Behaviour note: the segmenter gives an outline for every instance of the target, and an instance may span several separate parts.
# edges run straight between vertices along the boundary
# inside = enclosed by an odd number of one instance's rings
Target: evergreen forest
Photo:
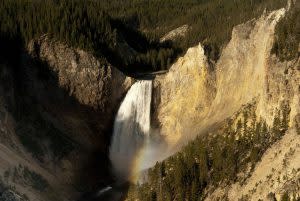
[[[133,72],[147,72],[168,69],[172,63],[190,47],[196,45],[200,42],[204,45],[206,55],[212,60],[218,60],[222,48],[230,39],[232,28],[236,25],[261,15],[265,9],[269,11],[286,6],[286,0],[236,0],[232,1],[212,0],[189,0],[185,1],[175,0],[125,0],[121,2],[117,0],[86,1],[82,0],[13,0],[2,0],[0,4],[0,27],[1,57],[5,59],[12,57],[13,59],[25,48],[29,41],[46,34],[55,39],[74,47],[83,49],[90,52],[104,61],[112,64],[124,71]],[[296,9],[286,19],[282,21],[277,30],[278,38],[273,50],[284,59],[292,59],[295,55],[296,45],[299,40],[299,13]],[[185,24],[189,26],[187,35],[183,38],[171,41],[160,42],[160,38],[170,31]],[[296,26],[290,25],[296,21]],[[285,42],[288,37],[288,43]]]
[[[274,118],[272,127],[269,127],[264,120],[259,120],[255,114],[255,105],[249,104],[239,111],[233,118],[227,119],[221,129],[203,135],[199,135],[196,139],[188,144],[183,150],[164,161],[156,164],[153,168],[148,171],[146,183],[131,185],[128,195],[128,201],[138,200],[143,201],[169,201],[173,200],[202,201],[206,197],[207,187],[227,186],[235,182],[243,184],[253,171],[256,164],[261,158],[264,153],[270,146],[283,137],[288,128],[290,108],[288,103],[283,103]],[[227,200],[227,196],[225,195],[219,200]],[[248,195],[243,195],[246,201]]]

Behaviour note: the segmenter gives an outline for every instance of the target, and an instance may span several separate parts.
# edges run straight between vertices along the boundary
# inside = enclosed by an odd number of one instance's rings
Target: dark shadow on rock
[[[71,140],[75,148],[71,156],[65,156],[71,161],[77,160],[74,164],[77,170],[76,174],[78,179],[76,183],[76,188],[79,192],[95,188],[102,181],[103,183],[110,182],[111,178],[110,169],[110,163],[108,157],[108,151],[114,118],[115,111],[109,111],[110,113],[100,111],[90,106],[84,105],[78,102],[76,98],[70,96],[66,90],[60,87],[57,75],[51,71],[47,63],[42,61],[27,54],[23,55],[24,65],[21,71],[25,71],[21,74],[25,75],[23,87],[27,97],[30,96],[30,100],[26,104],[36,108],[43,118],[63,133],[67,138]],[[84,186],[81,185],[83,182]]]
[[[119,172],[120,178],[115,177],[111,183],[104,185],[99,185],[95,190],[84,193],[78,201],[123,201],[127,198],[127,194],[130,186],[130,182],[123,178],[130,178],[131,172],[136,162],[136,158],[145,145],[146,139],[141,128],[140,124],[134,121],[137,114],[133,113],[132,112],[131,116],[121,122],[119,121],[120,125],[124,124],[126,128],[132,128],[126,133],[118,133],[121,135],[127,134],[125,138],[119,138],[126,141],[120,141],[116,142],[116,145],[120,145],[119,150],[115,149],[117,156],[115,159],[120,158],[119,156],[124,156],[124,161],[122,157],[119,161],[111,163],[117,165],[122,168],[120,169],[117,168],[117,172],[119,171],[125,171],[121,173]],[[97,165],[92,166],[97,168]]]
[[[107,186],[96,191],[92,192],[88,192],[82,195],[82,197],[77,201],[123,201],[126,199],[128,190],[131,183],[125,182],[124,183],[114,184],[110,186]],[[102,189],[105,192],[101,193]]]
[[[10,38],[1,32],[0,37],[1,46],[0,51],[1,55],[0,59],[0,63],[5,63],[11,67],[11,72],[13,76],[14,103],[10,103],[10,110],[16,122],[16,127],[25,126],[33,127],[34,131],[29,135],[33,143],[37,143],[41,138],[58,140],[57,142],[63,140],[57,149],[63,148],[67,143],[71,145],[73,149],[61,151],[58,157],[54,155],[52,163],[59,166],[60,160],[65,159],[70,161],[75,172],[75,181],[73,182],[74,194],[94,191],[114,182],[114,179],[111,173],[111,166],[108,156],[108,152],[115,114],[119,106],[118,104],[108,113],[103,112],[89,106],[81,104],[64,89],[60,87],[57,75],[51,71],[47,63],[38,58],[34,58],[26,52],[22,41],[17,38]],[[41,158],[36,160],[43,166],[47,165],[41,156]],[[22,129],[17,129],[17,135],[23,136],[19,132]],[[54,140],[53,147],[57,143]]]

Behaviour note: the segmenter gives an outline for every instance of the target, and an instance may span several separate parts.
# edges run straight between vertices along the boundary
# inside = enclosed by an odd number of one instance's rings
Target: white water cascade
[[[142,154],[147,146],[150,140],[150,109],[152,90],[152,81],[146,80],[142,80],[144,81],[139,81],[132,85],[121,105],[118,111],[114,124],[113,138],[111,143],[109,156],[112,163],[115,175],[124,180],[133,180],[133,179],[139,171],[142,171],[143,167],[138,164]]]

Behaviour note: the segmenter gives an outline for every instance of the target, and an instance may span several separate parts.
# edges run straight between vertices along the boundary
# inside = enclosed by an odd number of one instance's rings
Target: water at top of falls
[[[142,80],[144,81],[139,81],[132,85],[128,92],[119,109],[116,118],[115,118],[113,135],[109,153],[110,159],[112,163],[114,172],[116,176],[120,178],[125,180],[129,179],[132,175],[136,165],[136,161],[140,153],[143,149],[149,138],[150,126],[150,111],[152,91],[152,81],[146,80]]]

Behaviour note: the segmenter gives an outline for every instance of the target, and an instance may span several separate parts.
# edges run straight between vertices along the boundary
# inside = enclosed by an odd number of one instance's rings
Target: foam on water
[[[146,80],[136,82],[129,90],[119,109],[115,121],[112,141],[111,143],[109,155],[113,166],[113,171],[118,178],[124,180],[133,180],[137,173],[146,168],[147,168],[142,161],[149,161],[144,156],[148,158],[144,153],[150,143],[150,110],[152,90],[152,81]]]

